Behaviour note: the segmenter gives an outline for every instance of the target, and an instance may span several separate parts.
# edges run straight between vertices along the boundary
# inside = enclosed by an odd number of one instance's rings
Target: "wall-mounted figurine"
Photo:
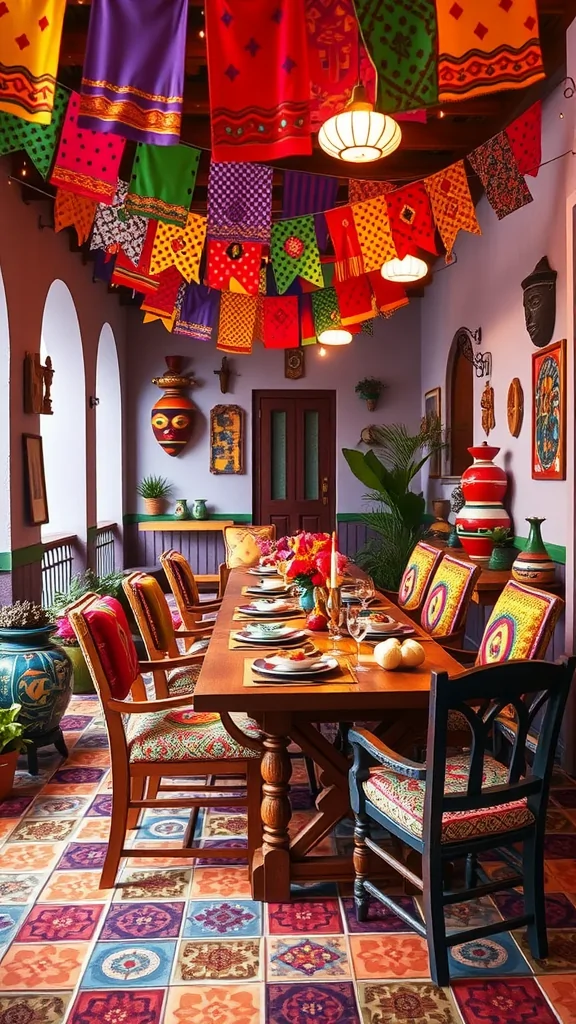
[[[151,424],[155,438],[166,453],[171,456],[177,456],[182,452],[192,436],[193,426],[194,403],[184,392],[196,384],[194,376],[181,374],[183,356],[165,356],[168,369],[163,376],[152,379],[152,383],[163,389],[164,393],[153,406],[151,417]]]
[[[304,357],[306,351],[302,348],[285,349],[285,360],[284,375],[286,379],[299,379],[304,376],[305,364]]]
[[[482,428],[487,437],[491,431],[495,426],[494,403],[494,390],[487,381],[481,396],[481,416]]]
[[[556,286],[557,272],[551,268],[548,260],[545,255],[539,261],[533,271],[521,283],[524,294],[523,299],[526,327],[533,344],[539,348],[545,347],[551,341],[554,331],[556,311]]]
[[[221,394],[226,394],[229,389],[229,379],[232,371],[228,363],[227,357],[223,356],[220,368],[213,371],[213,373],[219,377],[220,388]]]
[[[51,358],[47,356],[45,366],[41,365],[39,353],[26,352],[24,362],[24,412],[29,414],[53,415],[51,392],[54,371]]]
[[[524,396],[522,386],[519,378],[515,377],[511,382],[508,390],[507,401],[507,418],[509,430],[512,436],[518,437],[520,433],[522,425],[524,412]]]

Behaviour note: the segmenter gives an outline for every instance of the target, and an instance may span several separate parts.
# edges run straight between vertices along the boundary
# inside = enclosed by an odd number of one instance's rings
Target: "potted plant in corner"
[[[382,381],[373,377],[367,377],[358,382],[355,387],[355,391],[361,399],[366,401],[367,405],[368,411],[374,411],[381,393],[385,386]]]
[[[171,486],[165,478],[153,475],[149,475],[144,477],[137,487],[137,493],[143,498],[146,515],[160,515],[164,513],[166,500],[171,492]]]
[[[509,570],[513,563],[517,554],[517,550],[514,546],[514,537],[511,533],[510,529],[506,527],[497,527],[492,530],[487,532],[487,536],[492,540],[494,545],[487,567],[490,570],[498,571]]]
[[[21,708],[20,704],[14,703],[9,707],[0,709],[0,800],[4,800],[12,791],[17,761],[19,754],[25,751],[29,741],[23,737],[25,727],[18,719]]]

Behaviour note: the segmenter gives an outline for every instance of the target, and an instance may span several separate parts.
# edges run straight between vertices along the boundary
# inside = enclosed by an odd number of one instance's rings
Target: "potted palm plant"
[[[137,487],[137,493],[143,498],[146,514],[153,515],[160,515],[164,512],[166,500],[171,492],[171,486],[166,479],[160,476],[149,475],[144,477]]]
[[[20,704],[14,703],[9,707],[0,709],[0,801],[9,796],[12,790],[17,761],[19,754],[25,751],[29,741],[25,739],[23,735],[25,727],[18,719],[21,708]]]

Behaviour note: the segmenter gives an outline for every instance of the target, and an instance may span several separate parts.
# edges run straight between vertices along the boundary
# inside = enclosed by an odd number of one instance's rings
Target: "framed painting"
[[[564,480],[566,475],[566,340],[562,339],[532,353],[532,436],[531,451],[533,479],[551,479]]]
[[[42,440],[42,436],[26,434],[23,437],[25,480],[26,494],[28,513],[31,524],[36,525],[46,524],[49,520],[46,489]]]
[[[424,400],[424,414],[423,425],[441,424],[441,388],[437,387],[425,393]],[[429,478],[439,478],[442,474],[442,451],[435,451],[432,455],[429,461]]]
[[[210,412],[210,472],[216,474],[242,474],[244,470],[244,412],[238,405],[217,405]]]

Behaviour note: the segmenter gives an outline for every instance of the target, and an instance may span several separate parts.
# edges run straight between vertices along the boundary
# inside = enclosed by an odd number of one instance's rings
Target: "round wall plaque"
[[[524,412],[524,396],[522,386],[520,380],[516,377],[511,382],[508,390],[507,403],[507,419],[510,432],[514,437],[518,437],[520,433],[522,425]]]

